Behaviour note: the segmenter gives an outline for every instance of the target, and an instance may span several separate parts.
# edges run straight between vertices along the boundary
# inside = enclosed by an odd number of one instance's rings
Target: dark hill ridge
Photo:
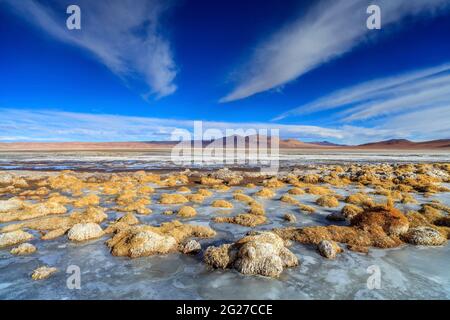
[[[365,149],[441,149],[450,148],[450,139],[430,140],[432,141],[415,142],[405,139],[391,139],[391,140],[369,143],[360,145],[354,147]]]

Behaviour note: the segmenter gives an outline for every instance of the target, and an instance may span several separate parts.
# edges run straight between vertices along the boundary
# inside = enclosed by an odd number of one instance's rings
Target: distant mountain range
[[[79,151],[84,150],[88,151],[115,150],[142,150],[171,148],[179,142],[169,141],[153,141],[141,142],[135,141],[133,142],[22,142],[0,143],[0,151]],[[303,142],[299,140],[290,138],[278,140],[280,149],[346,149],[350,150],[354,149],[369,150],[431,150],[450,149],[450,139],[445,139],[419,142],[415,142],[404,139],[394,139],[357,145],[341,145],[332,143],[327,141],[313,142]],[[200,145],[204,147],[214,143],[218,146],[224,146],[227,140],[233,140],[235,144],[243,137],[234,136],[208,141],[189,141],[184,143],[194,145]],[[266,140],[269,147],[271,143],[271,138],[260,136],[248,136],[243,139],[246,149],[251,141],[255,141],[258,146]]]
[[[364,144],[357,146],[358,148],[371,149],[441,149],[450,148],[450,139],[430,140],[432,141],[414,142],[409,140],[403,139],[393,139],[389,140]]]

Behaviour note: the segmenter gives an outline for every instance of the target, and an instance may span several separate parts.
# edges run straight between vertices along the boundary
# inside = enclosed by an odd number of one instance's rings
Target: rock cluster
[[[28,241],[32,239],[33,239],[33,235],[29,233],[22,230],[16,230],[10,232],[0,233],[0,248],[8,247],[9,246],[13,246],[20,243]]]
[[[12,249],[11,249],[10,253],[12,254],[19,255],[24,255],[31,254],[37,251],[37,248],[33,245],[29,243],[23,243],[19,245],[19,246]]]
[[[74,225],[68,232],[68,239],[74,241],[78,241],[80,242],[98,238],[103,236],[104,232],[101,227],[97,223],[89,222],[87,223],[79,223]]]
[[[285,243],[280,237],[270,232],[255,232],[231,244],[227,244],[217,247],[208,247],[204,255],[204,262],[212,267],[221,269],[232,268],[243,274],[250,275],[260,275],[268,277],[277,277],[283,272],[284,268],[297,266],[299,262],[296,256],[290,250],[286,248]]]

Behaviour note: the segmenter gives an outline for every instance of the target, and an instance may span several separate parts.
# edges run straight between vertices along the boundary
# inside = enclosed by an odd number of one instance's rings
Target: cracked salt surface
[[[192,257],[177,253],[164,256],[156,256],[133,259],[112,256],[104,243],[109,236],[84,243],[71,243],[64,237],[50,241],[35,240],[31,241],[39,250],[30,256],[12,256],[7,248],[0,251],[0,299],[450,299],[450,274],[448,267],[450,260],[450,246],[436,247],[416,247],[409,245],[393,249],[371,249],[368,255],[353,252],[346,250],[334,260],[328,260],[320,256],[313,246],[293,242],[290,248],[301,260],[300,266],[286,269],[278,279],[273,279],[256,276],[245,276],[233,270],[211,270],[202,261],[202,253]],[[218,232],[216,238],[199,240],[203,249],[210,245],[216,245],[237,240],[252,229],[231,224],[218,224],[211,222],[211,218],[222,214],[222,209],[209,207],[213,200],[224,199],[233,202],[235,208],[225,211],[227,216],[243,212],[245,205],[232,199],[232,190],[240,189],[250,196],[261,188],[234,187],[226,193],[216,192],[201,205],[194,205],[199,214],[191,219],[179,219],[188,223],[209,225]],[[297,218],[297,226],[331,224],[325,217],[330,213],[340,210],[343,204],[333,209],[317,207],[314,202],[318,196],[305,194],[292,196],[305,204],[313,206],[319,211],[313,214],[302,214],[295,206],[276,200],[290,188],[277,189],[277,195],[272,199],[260,199],[265,206],[269,223],[255,228],[265,230],[290,225],[281,218],[286,213],[293,213]],[[161,213],[169,208],[175,212],[180,205],[164,206],[157,204],[157,200],[164,190],[158,189],[152,196],[152,214],[147,216],[137,215],[142,223],[156,224],[178,218],[174,216],[166,216]],[[65,283],[70,274],[65,272],[69,265],[78,265],[81,270],[81,290],[69,290]],[[59,269],[58,273],[43,281],[32,281],[29,274],[40,265],[50,265]],[[366,268],[376,264],[381,270],[381,289],[368,290],[366,283],[370,275]],[[440,194],[426,200],[437,199],[450,206],[449,194]],[[122,214],[109,213],[111,220]],[[356,192],[355,188],[349,187],[347,192]],[[418,209],[417,205],[408,205],[410,209]],[[426,201],[417,195],[419,202]]]

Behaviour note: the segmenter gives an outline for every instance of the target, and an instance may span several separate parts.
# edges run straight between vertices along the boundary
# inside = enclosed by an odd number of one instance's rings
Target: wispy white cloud
[[[81,47],[94,55],[114,73],[128,83],[136,81],[144,84],[143,97],[152,96],[158,98],[172,94],[177,88],[174,81],[177,72],[168,40],[164,37],[160,24],[160,17],[168,7],[171,1],[153,0],[115,0],[105,1],[77,0],[70,3],[79,5],[81,9],[82,23],[81,30],[68,30],[65,25],[66,9],[61,2],[53,1],[51,6],[38,0],[1,0],[15,12],[59,40]]]
[[[192,132],[195,120],[178,120],[170,119],[124,116],[104,114],[100,115],[44,110],[0,109],[0,140],[7,141],[32,141],[36,140],[61,141],[134,141],[169,140],[176,129],[184,129]],[[210,121],[203,121],[203,130],[212,129],[221,130],[225,136],[227,129],[246,129],[279,129],[282,137],[293,137],[303,139],[340,139],[344,137],[341,130],[312,126],[282,125],[270,123],[245,123]]]
[[[46,110],[29,110],[5,108],[0,108],[0,141],[137,141],[170,140],[175,130],[183,129],[193,132],[194,120],[181,120],[101,114],[91,114]],[[436,107],[431,109],[417,111],[402,115],[395,116],[386,121],[372,127],[345,125],[330,128],[317,126],[255,122],[240,122],[202,121],[203,130],[216,129],[227,135],[226,129],[241,130],[279,129],[281,138],[294,138],[307,141],[328,140],[348,144],[355,144],[397,138],[405,138],[415,140],[428,140],[444,138],[449,138],[450,126],[450,107]]]
[[[438,66],[414,71],[394,76],[374,80],[343,89],[312,102],[298,107],[284,113],[274,118],[274,122],[287,117],[298,116],[321,111],[336,109],[342,110],[335,116],[339,121],[350,122],[360,120],[364,120],[411,111],[418,108],[431,108],[441,106],[450,106],[450,63]]]
[[[379,0],[375,1],[361,0],[322,0],[294,22],[274,34],[266,41],[256,48],[255,53],[246,66],[239,71],[242,76],[234,90],[219,101],[226,102],[242,99],[267,90],[279,87],[297,78],[307,72],[349,51],[377,32],[368,30],[366,26],[367,15],[366,10],[369,4],[376,4],[381,7],[382,15],[382,27],[386,28],[394,24],[400,24],[405,17],[435,14],[448,9],[450,3],[446,0]]]
[[[422,140],[441,139],[450,139],[450,103],[448,105],[430,108],[426,108],[393,117],[386,120],[380,125],[375,128],[381,130],[389,130],[396,133],[398,136],[407,137],[414,137],[414,139]]]

